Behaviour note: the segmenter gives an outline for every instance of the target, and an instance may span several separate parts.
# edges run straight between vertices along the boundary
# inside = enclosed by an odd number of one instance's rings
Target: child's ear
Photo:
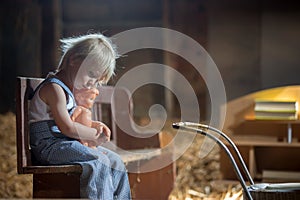
[[[73,69],[75,67],[77,62],[78,62],[75,56],[73,55],[72,54],[69,58],[68,63]]]
[[[72,55],[69,56],[68,64],[74,69],[76,69],[74,68],[80,66],[83,60],[83,58],[77,55],[72,54]]]

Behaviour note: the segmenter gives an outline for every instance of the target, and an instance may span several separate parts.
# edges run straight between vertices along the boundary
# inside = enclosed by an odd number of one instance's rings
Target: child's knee
[[[113,154],[110,158],[112,166],[112,168],[113,168],[120,171],[126,171],[126,168],[124,163],[121,157],[117,154]]]

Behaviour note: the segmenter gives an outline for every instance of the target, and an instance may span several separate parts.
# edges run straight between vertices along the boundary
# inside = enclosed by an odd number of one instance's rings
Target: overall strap
[[[72,115],[72,114],[74,110],[77,105],[73,94],[71,91],[62,81],[55,77],[49,77],[47,78],[36,88],[34,92],[30,98],[31,100],[35,94],[40,88],[40,87],[46,83],[55,83],[62,87],[66,93],[70,96],[74,106],[72,108],[68,109],[69,114]],[[68,100],[67,104],[70,103],[70,98],[66,99]]]
[[[70,89],[65,85],[62,81],[55,77],[50,77],[46,79],[48,81],[46,82],[55,83],[59,85],[66,91],[69,96],[70,94],[72,101],[73,99],[73,104],[74,106],[72,108],[68,109],[69,114],[72,115],[75,108],[77,104],[76,104],[74,96]],[[71,103],[69,102],[70,100],[68,97],[68,103]]]
[[[54,77],[49,77],[51,78],[47,78],[45,81],[58,84],[59,85],[73,98],[71,99],[75,99],[73,94],[69,88],[60,80],[59,79]]]

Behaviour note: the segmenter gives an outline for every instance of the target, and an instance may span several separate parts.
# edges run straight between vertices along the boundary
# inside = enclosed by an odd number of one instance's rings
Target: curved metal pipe
[[[254,185],[254,182],[250,174],[242,157],[238,149],[232,140],[223,132],[211,126],[203,124],[196,123],[190,122],[180,122],[178,123],[183,123],[184,126],[194,126],[199,127],[202,129],[207,130],[211,130],[217,133],[227,141],[232,147],[237,156],[240,163],[244,172],[245,173],[247,178],[251,185]]]
[[[203,135],[208,137],[213,140],[224,149],[230,160],[234,168],[236,174],[249,200],[252,200],[252,197],[250,193],[247,188],[247,186],[239,169],[231,153],[225,144],[219,139],[213,135],[209,133],[208,133],[202,129],[195,128],[187,126],[185,126],[183,122],[178,122],[180,123],[173,123],[173,128],[187,131],[191,131],[202,134]]]

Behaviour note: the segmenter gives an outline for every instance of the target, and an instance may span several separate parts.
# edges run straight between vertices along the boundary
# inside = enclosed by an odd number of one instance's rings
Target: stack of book
[[[268,100],[256,99],[255,102],[255,119],[268,120],[294,120],[298,119],[298,105],[297,101],[291,100]]]

